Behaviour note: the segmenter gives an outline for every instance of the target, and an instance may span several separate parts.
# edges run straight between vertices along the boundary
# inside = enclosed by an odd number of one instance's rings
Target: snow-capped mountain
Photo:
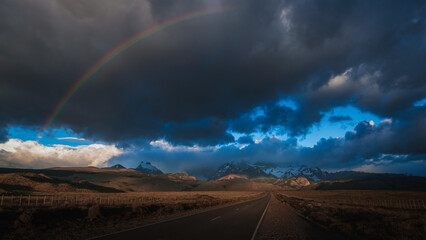
[[[218,179],[222,177],[226,176],[230,174],[235,174],[244,175],[249,178],[262,177],[272,177],[281,178],[304,177],[311,181],[318,181],[326,179],[328,173],[323,171],[317,167],[311,168],[304,165],[299,166],[295,167],[291,165],[285,166],[278,166],[274,164],[254,163],[236,162],[232,162],[221,165],[216,171],[209,179]]]
[[[295,167],[291,165],[286,166],[288,167],[265,167],[264,169],[265,173],[271,174],[278,178],[304,177],[311,181],[318,181],[326,179],[327,173],[322,171],[320,168],[316,167],[310,168],[312,167],[307,167],[306,165],[302,165],[298,167]]]
[[[115,164],[117,165],[114,165],[110,167],[107,168],[111,169],[127,169],[125,167],[120,164]]]
[[[243,175],[249,178],[266,177],[285,178],[283,179],[303,177],[311,181],[335,180],[352,179],[361,179],[377,175],[372,173],[349,171],[329,172],[323,171],[318,167],[309,167],[305,165],[280,165],[272,163],[248,163],[241,161],[239,162],[232,162],[223,164],[214,172],[208,172],[208,174],[203,174],[202,177],[209,180],[215,180],[231,174]]]
[[[273,175],[265,173],[263,169],[260,167],[256,165],[243,162],[229,162],[231,163],[226,163],[220,166],[216,171],[209,179],[211,180],[215,180],[231,174],[245,175],[249,178],[264,177],[274,177]]]
[[[156,167],[151,164],[150,162],[146,162],[142,161],[137,168],[134,169],[136,170],[143,173],[152,174],[163,174],[163,172]]]

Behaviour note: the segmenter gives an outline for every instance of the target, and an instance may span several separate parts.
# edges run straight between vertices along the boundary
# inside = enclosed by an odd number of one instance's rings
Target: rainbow
[[[79,78],[76,81],[59,102],[51,113],[48,117],[40,132],[41,135],[48,129],[55,120],[64,107],[69,101],[72,97],[87,81],[99,71],[108,63],[116,57],[137,43],[159,32],[176,25],[185,22],[204,16],[223,12],[238,9],[235,7],[220,7],[222,8],[209,9],[190,13],[161,23],[157,25],[151,27],[135,35],[129,39],[119,45],[105,55],[98,61],[93,65]]]

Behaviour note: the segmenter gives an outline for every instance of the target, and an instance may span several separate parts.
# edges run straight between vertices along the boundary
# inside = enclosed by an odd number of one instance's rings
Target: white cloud
[[[87,141],[87,140],[83,138],[71,137],[60,137],[62,138],[57,138],[57,140],[63,140],[77,142]]]
[[[385,119],[381,121],[380,124],[383,123],[391,124],[392,123],[392,119]]]
[[[344,91],[345,94],[349,94],[349,92],[353,92],[362,89],[368,88],[368,91],[366,91],[362,94],[372,94],[376,93],[380,90],[377,83],[378,79],[382,77],[382,73],[378,70],[373,70],[369,71],[365,69],[365,65],[358,66],[360,67],[349,68],[339,75],[335,75],[330,78],[326,85],[324,85],[320,88],[320,92],[326,93],[338,91]]]
[[[337,87],[338,87],[345,84],[349,79],[352,71],[352,68],[350,68],[343,73],[343,74],[335,76],[330,79],[328,83],[328,86],[332,88]]]
[[[242,146],[238,148],[241,150],[247,147],[249,145],[242,145]]]
[[[96,144],[76,146],[76,147],[65,145],[59,145],[48,146],[41,144],[36,141],[24,141],[17,139],[9,139],[7,142],[0,144],[0,166],[3,167],[39,168],[73,166],[105,166],[107,161],[111,158],[119,155],[123,153],[123,150],[113,145]]]
[[[289,19],[289,14],[291,10],[290,8],[286,8],[288,9],[283,9],[281,13],[280,18],[285,30],[288,32],[292,28],[292,24],[290,18]]]
[[[400,162],[383,162],[385,161],[378,163],[361,165],[361,166],[352,169],[350,170],[377,173],[396,173],[405,174],[409,173],[414,175],[417,176],[425,176],[426,166],[425,162],[423,161]]]
[[[162,139],[158,140],[149,142],[151,146],[159,148],[166,151],[174,151],[193,152],[197,152],[205,150],[209,150],[216,149],[218,148],[216,146],[212,147],[200,147],[196,145],[192,146],[186,146],[178,145],[180,146],[175,146],[166,141]]]

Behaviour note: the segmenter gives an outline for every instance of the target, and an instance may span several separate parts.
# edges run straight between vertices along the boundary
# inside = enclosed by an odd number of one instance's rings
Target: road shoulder
[[[265,216],[256,237],[257,240],[272,239],[272,240],[283,239],[330,239],[330,233],[326,230],[310,222],[296,214],[290,206],[277,200],[273,193],[271,195],[271,200]]]

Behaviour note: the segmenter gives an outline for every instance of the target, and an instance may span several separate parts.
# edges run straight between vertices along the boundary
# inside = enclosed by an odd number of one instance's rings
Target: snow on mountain
[[[304,165],[297,166],[289,165],[283,165],[279,166],[275,164],[267,163],[257,163],[235,162],[230,162],[223,165],[219,167],[215,173],[210,179],[218,179],[227,175],[232,174],[246,175],[250,178],[260,177],[265,176],[265,177],[288,178],[293,178],[304,177],[311,181],[318,181],[323,180],[327,177],[327,172],[323,172],[320,168],[316,167],[312,168]]]
[[[265,173],[261,167],[256,165],[250,164],[243,162],[229,162],[231,163],[226,163],[220,166],[216,171],[210,178],[211,180],[215,180],[231,174],[243,175],[249,177],[247,178],[266,177],[270,177],[274,176],[266,173]]]
[[[115,164],[117,165],[114,165],[110,167],[107,168],[111,169],[127,169],[125,167],[120,164]]]
[[[311,181],[319,181],[325,179],[326,175],[321,169],[317,167],[312,168],[305,166],[307,165],[302,165],[298,167],[293,167],[291,164],[286,167],[279,166],[275,167],[264,168],[265,173],[271,174],[278,178],[281,178],[304,177]]]
[[[282,178],[283,176],[287,176],[292,177],[298,175],[294,173],[292,168],[278,167],[267,167],[269,168],[264,168],[265,173],[271,174],[278,178]]]
[[[240,180],[248,180],[248,177],[244,175],[230,174],[228,175],[227,175],[216,180],[220,181],[233,180],[237,179]]]
[[[311,181],[335,180],[352,179],[359,179],[374,175],[371,173],[367,173],[350,171],[332,172],[323,171],[317,167],[310,167],[305,165],[265,163],[261,162],[253,163],[248,163],[243,161],[237,162],[232,162],[221,165],[214,173],[210,173],[203,175],[206,179],[215,180],[230,174],[244,175],[248,177],[249,179],[259,177],[267,177],[284,178],[286,179],[303,177]]]
[[[134,169],[136,170],[143,173],[152,174],[163,174],[163,172],[154,166],[149,162],[146,162],[142,161],[137,168]]]

